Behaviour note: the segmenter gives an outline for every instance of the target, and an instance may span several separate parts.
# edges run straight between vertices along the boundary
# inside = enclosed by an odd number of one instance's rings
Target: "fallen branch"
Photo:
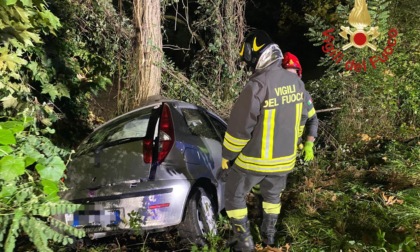
[[[316,110],[316,113],[319,113],[332,111],[342,109],[339,107],[335,107],[337,108],[332,108],[326,109]]]
[[[171,76],[179,81],[184,86],[192,92],[199,95],[201,103],[203,104],[203,106],[214,111],[214,112],[218,111],[212,100],[207,97],[203,90],[200,91],[189,83],[189,79],[181,73],[176,71],[171,71],[171,69],[167,69],[163,67],[162,70],[169,74]]]

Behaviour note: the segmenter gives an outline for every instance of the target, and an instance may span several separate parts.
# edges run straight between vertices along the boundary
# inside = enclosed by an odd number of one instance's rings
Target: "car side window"
[[[223,140],[225,133],[227,129],[227,127],[221,122],[220,121],[209,114],[208,115],[209,117],[214,126],[222,139]]]
[[[182,109],[182,112],[187,123],[189,129],[192,134],[197,136],[204,137],[217,140],[217,141],[221,141],[220,140],[215,130],[207,118],[203,113],[196,109]]]

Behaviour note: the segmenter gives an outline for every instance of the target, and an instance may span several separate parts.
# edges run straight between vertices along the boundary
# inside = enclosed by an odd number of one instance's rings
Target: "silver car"
[[[75,213],[57,216],[68,224],[85,229],[91,238],[98,238],[121,231],[133,230],[130,220],[140,225],[141,231],[151,232],[177,228],[180,236],[196,244],[205,244],[204,235],[210,233],[216,234],[216,216],[224,207],[224,184],[221,177],[221,152],[226,123],[217,115],[196,105],[176,100],[162,100],[117,117],[104,124],[91,133],[78,148],[68,168],[65,183],[69,189],[63,193],[62,197],[75,203],[82,204],[83,208]]]

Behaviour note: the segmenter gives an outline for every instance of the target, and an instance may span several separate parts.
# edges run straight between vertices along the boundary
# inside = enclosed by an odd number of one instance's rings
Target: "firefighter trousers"
[[[278,175],[266,174],[261,173],[261,174],[250,173],[234,164],[234,165],[228,169],[232,169],[227,176],[225,190],[225,208],[229,217],[240,218],[247,215],[246,206],[246,199],[247,195],[256,184],[260,184],[260,190],[263,202],[274,205],[280,204],[280,196],[286,186],[287,174]]]

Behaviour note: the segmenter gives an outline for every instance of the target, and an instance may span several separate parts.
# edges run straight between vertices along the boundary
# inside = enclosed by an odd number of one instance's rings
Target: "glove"
[[[314,156],[313,148],[314,144],[314,143],[310,141],[306,141],[303,149],[303,153],[305,154],[304,159],[304,161],[309,161],[313,160]]]
[[[228,160],[224,158],[222,158],[222,165],[221,163],[222,169],[228,169],[229,167],[229,160]]]

